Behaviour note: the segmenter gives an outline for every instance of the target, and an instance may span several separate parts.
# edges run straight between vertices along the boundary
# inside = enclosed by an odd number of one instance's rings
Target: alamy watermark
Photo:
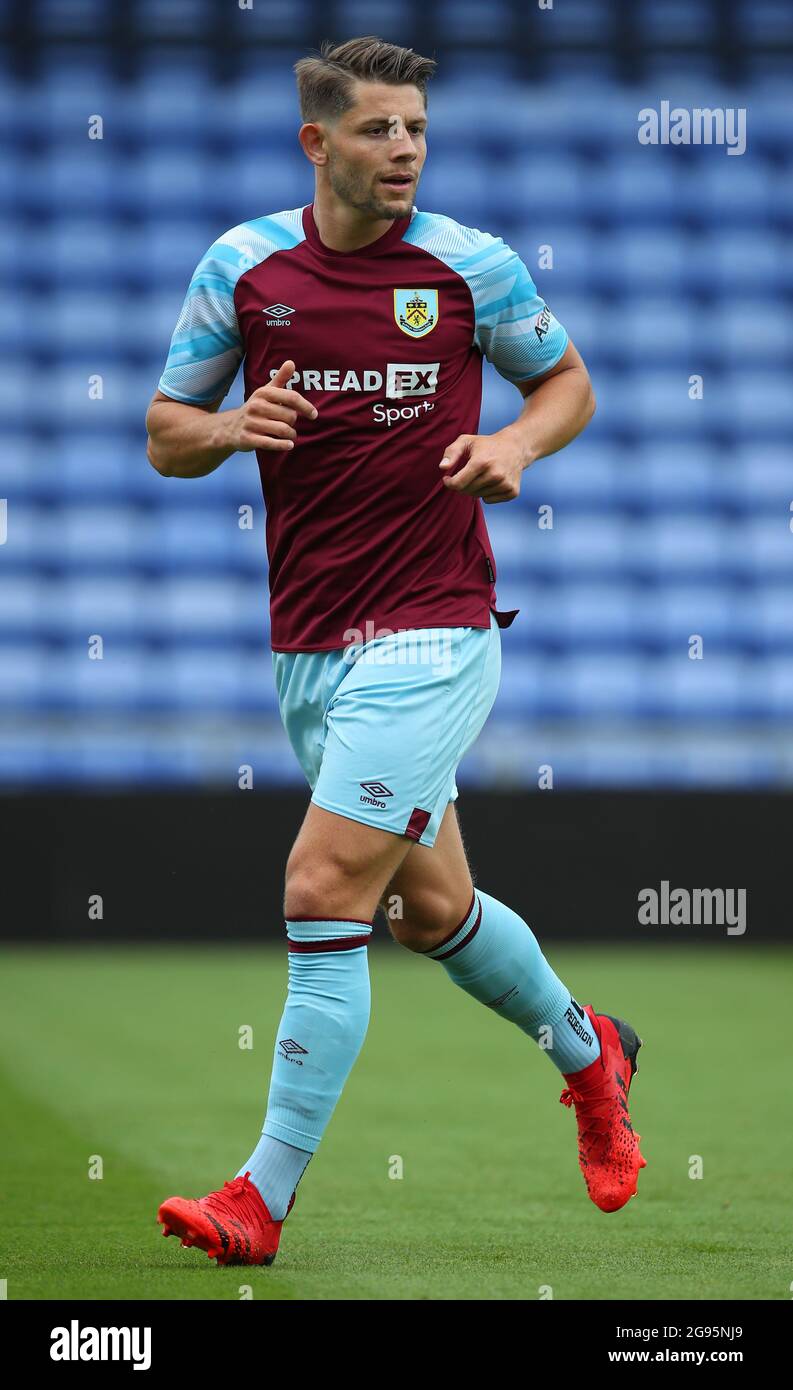
[[[698,888],[691,890],[684,888],[670,889],[670,881],[661,881],[660,890],[645,887],[638,892],[638,921],[640,925],[711,925],[726,926],[728,935],[743,935],[746,930],[746,889]]]
[[[691,108],[672,107],[670,101],[662,100],[659,109],[643,108],[638,114],[639,128],[637,134],[639,143],[647,145],[726,145],[728,155],[742,155],[746,149],[746,108]]]
[[[376,665],[428,665],[436,675],[452,674],[453,666],[453,633],[448,628],[408,629],[391,629],[387,627],[377,627],[368,619],[362,628],[347,628],[343,635],[344,640],[343,659],[351,665],[358,662]]]
[[[151,1363],[151,1327],[109,1327],[81,1326],[77,1319],[71,1319],[69,1326],[57,1326],[52,1329],[50,1356],[53,1361],[130,1361],[134,1371],[150,1369]]]

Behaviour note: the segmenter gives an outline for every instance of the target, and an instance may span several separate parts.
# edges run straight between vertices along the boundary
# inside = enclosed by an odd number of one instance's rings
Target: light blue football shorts
[[[501,667],[501,633],[492,613],[490,628],[448,627],[406,630],[325,652],[273,653],[273,664],[282,722],[312,790],[312,802],[329,811],[406,837],[431,847],[447,807],[458,796],[455,775],[458,764],[483,727],[497,694]]]

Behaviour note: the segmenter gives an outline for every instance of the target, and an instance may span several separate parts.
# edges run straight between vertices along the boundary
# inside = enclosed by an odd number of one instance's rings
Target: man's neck
[[[313,205],[313,217],[320,239],[329,249],[344,252],[359,250],[377,240],[386,233],[397,219],[376,219],[367,213],[343,203],[332,194],[326,196],[317,188]]]

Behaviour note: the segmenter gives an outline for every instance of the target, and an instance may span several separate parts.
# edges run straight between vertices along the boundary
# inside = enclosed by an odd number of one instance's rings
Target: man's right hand
[[[152,466],[164,477],[200,478],[212,472],[235,452],[256,450],[285,451],[293,448],[297,433],[294,427],[299,414],[312,420],[319,414],[310,402],[285,386],[295,372],[295,363],[290,360],[283,363],[269,383],[253,392],[241,408],[219,411],[223,396],[209,402],[192,404],[175,400],[158,390],[150,403],[146,419],[148,437],[147,455]]]
[[[291,449],[297,437],[295,426],[298,415],[314,420],[318,413],[315,407],[295,390],[286,388],[286,384],[295,372],[295,362],[286,360],[268,384],[255,390],[240,408],[223,413],[220,417],[228,433],[227,442],[232,451],[275,450],[279,451]]]

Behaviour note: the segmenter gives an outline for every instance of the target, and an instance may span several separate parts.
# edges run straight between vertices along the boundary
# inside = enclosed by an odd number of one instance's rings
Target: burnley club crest
[[[413,338],[424,337],[436,326],[438,319],[438,291],[434,289],[420,289],[414,290],[394,289],[394,314],[396,322],[402,331]]]

